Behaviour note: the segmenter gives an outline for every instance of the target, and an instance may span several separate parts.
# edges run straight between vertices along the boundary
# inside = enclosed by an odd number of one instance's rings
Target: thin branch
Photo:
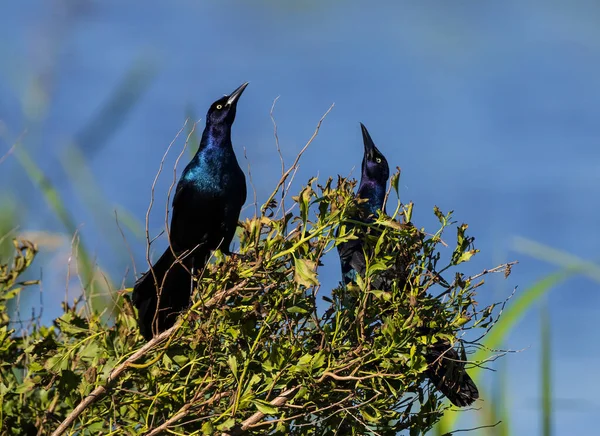
[[[273,124],[273,130],[277,152],[280,159],[281,165],[281,174],[283,178],[285,171],[285,165],[283,156],[281,151],[279,139],[278,134],[278,127],[276,121],[274,117],[274,112],[275,106],[280,96],[277,96],[274,100],[270,112],[270,117]],[[283,190],[281,197],[280,208],[285,211],[284,203],[285,199],[285,190]]]
[[[178,329],[181,323],[181,320],[169,329],[156,336],[123,362],[114,368],[109,375],[104,385],[98,386],[86,397],[80,402],[50,436],[59,436],[63,434],[87,408],[104,396],[114,384],[123,374],[125,370],[145,355],[157,345],[161,343],[170,337],[172,333]]]
[[[277,96],[274,100],[270,112],[270,117],[272,121],[274,128],[274,135],[276,146],[277,151],[280,159],[281,165],[281,175],[284,176],[285,172],[285,165],[283,156],[281,151],[280,144],[278,136],[278,129],[276,121],[274,117],[274,109],[277,102],[280,97],[281,96]]]
[[[146,258],[149,265],[155,287],[157,290],[157,301],[160,301],[162,290],[167,274],[162,279],[159,287],[158,278],[149,257],[150,250],[149,229],[148,230],[149,214],[154,201],[154,193],[157,180],[162,171],[166,157],[172,146],[188,123],[188,118],[168,147],[163,157],[151,188],[151,202],[148,208],[146,216],[146,231],[147,245]],[[170,234],[168,225],[170,196],[173,188],[176,182],[177,172],[177,165],[185,150],[192,134],[194,133],[197,122],[195,122],[187,136],[184,146],[177,158],[173,168],[173,180],[169,188],[166,202],[165,225],[169,246],[176,260],[180,262],[172,246],[170,238]],[[155,326],[161,305],[157,304],[155,313],[151,325]]]
[[[137,279],[137,271],[136,269],[134,256],[131,248],[128,242],[123,230],[120,225],[118,217],[118,213],[116,209],[114,211],[116,224],[121,235],[124,243],[129,254],[132,262],[134,274],[134,279]]]
[[[258,211],[257,194],[252,175],[250,162],[247,155],[247,151],[246,147],[243,147],[244,153],[244,157],[247,163],[247,167],[249,182],[253,192],[254,217],[258,215]]]
[[[189,118],[185,120],[184,124],[177,133],[176,135],[167,148],[162,158],[157,172],[151,186],[151,199],[148,207],[146,212],[145,221],[145,230],[147,243],[146,252],[146,257],[147,263],[150,268],[152,267],[152,263],[150,259],[150,250],[151,244],[154,239],[150,240],[149,229],[149,218],[154,202],[155,188],[159,177],[162,172],[165,160],[171,148],[182,132],[185,128],[189,120]]]
[[[69,288],[69,284],[71,276],[71,264],[74,256],[76,258],[75,250],[76,252],[76,243],[78,239],[79,228],[76,228],[71,241],[71,251],[69,256],[67,260],[67,274],[66,278],[65,297],[64,302],[66,306],[68,303]],[[77,260],[76,263],[77,266]],[[83,288],[83,284],[82,285]]]
[[[18,144],[19,145],[20,144],[23,138],[27,132],[27,130],[24,130],[19,136],[17,139],[9,149],[4,155],[0,157],[0,164],[1,164],[11,155],[12,155]]]
[[[493,428],[499,425],[502,421],[499,421],[494,424],[490,425],[485,425],[466,429],[462,429],[454,430],[448,433],[446,433],[442,436],[451,436],[455,433],[460,432],[466,432],[487,428]]]
[[[263,419],[266,415],[260,411],[255,413],[247,419],[242,422],[240,426],[238,426],[228,432],[224,432],[221,436],[234,436],[241,435],[251,427],[256,424]],[[300,387],[300,385],[288,389],[284,391],[278,396],[269,403],[271,406],[278,407],[285,405],[297,391]]]
[[[334,107],[334,104],[332,104],[320,119],[318,122],[314,132],[308,141],[298,154],[295,159],[291,167],[283,174],[276,187],[268,199],[265,203],[262,208],[262,212],[263,214],[267,207],[272,201],[279,190],[284,184],[286,180],[290,173],[296,169],[299,161],[304,153],[317,136],[319,132],[321,125],[324,120]]]
[[[172,416],[162,424],[148,432],[145,436],[156,436],[167,430],[172,425],[189,414],[191,410],[195,405],[194,403],[214,385],[214,382],[210,382],[204,387],[196,392],[193,399],[180,408],[179,411]],[[217,393],[208,400],[201,404],[195,406],[204,406],[212,404],[228,394],[229,393]]]

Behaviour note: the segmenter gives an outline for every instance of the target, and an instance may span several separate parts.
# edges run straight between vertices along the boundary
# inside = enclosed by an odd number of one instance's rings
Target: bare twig
[[[258,215],[258,211],[257,194],[253,180],[252,175],[250,162],[247,155],[247,150],[244,146],[243,151],[244,149],[244,157],[247,163],[247,167],[249,182],[253,192],[254,217]]]
[[[1,164],[13,153],[16,148],[21,142],[23,138],[27,132],[27,130],[24,130],[9,149],[4,155],[0,157],[0,164]]]
[[[71,264],[74,256],[76,259],[76,249],[78,238],[79,229],[77,228],[74,233],[71,242],[71,251],[69,256],[67,260],[67,274],[66,278],[65,297],[64,302],[67,306],[69,298],[69,284],[71,276]],[[77,264],[77,258],[76,260],[76,266]],[[83,288],[83,284],[82,285]]]
[[[470,281],[474,280],[488,274],[501,272],[505,272],[506,270],[519,263],[518,261],[512,261],[500,265],[496,267],[492,268],[488,270],[487,269],[482,271],[482,272],[470,277],[469,278]]]
[[[228,432],[224,432],[221,436],[236,436],[242,434],[246,431],[252,426],[262,420],[266,415],[260,411],[255,413],[247,419],[242,422],[240,426],[236,427]],[[278,407],[285,405],[297,391],[300,387],[300,385],[288,389],[284,391],[278,396],[269,403],[271,406]]]
[[[166,275],[161,281],[160,287],[158,282],[158,278],[150,260],[150,249],[151,243],[149,235],[149,215],[153,205],[154,201],[155,186],[164,166],[164,162],[172,146],[186,126],[189,120],[189,117],[169,145],[160,163],[159,168],[153,182],[151,189],[151,200],[146,215],[146,236],[147,242],[146,255],[146,259],[149,266],[149,272],[152,276],[157,293],[157,300],[160,301],[161,294]],[[165,223],[165,227],[167,234],[169,246],[176,259],[178,258],[173,249],[170,238],[168,224],[170,195],[176,182],[177,167],[178,163],[186,148],[192,134],[194,133],[197,121],[188,134],[183,148],[177,158],[173,170],[173,181],[169,188],[166,204]],[[154,326],[161,306],[157,303],[155,313],[151,325]]]
[[[281,151],[279,139],[278,134],[278,127],[276,121],[274,117],[274,112],[275,106],[280,96],[277,96],[274,100],[270,112],[270,117],[273,124],[275,142],[278,155],[280,159],[281,165],[281,176],[283,177],[285,173],[285,164],[283,156]],[[282,191],[280,207],[285,213],[284,200],[285,202],[285,190]]]
[[[210,382],[205,386],[197,391],[192,400],[180,408],[179,411],[172,416],[162,424],[148,432],[145,436],[155,436],[160,434],[166,430],[171,426],[190,413],[192,408],[200,407],[212,404],[224,397],[228,395],[228,393],[218,393],[214,395],[208,400],[200,404],[196,405],[196,401],[210,389],[214,384],[214,382]]]
[[[488,326],[484,332],[480,337],[473,341],[464,341],[467,343],[476,343],[483,339],[499,321],[503,313],[507,303],[511,300],[516,293],[517,289],[517,287],[515,287],[510,295],[503,301],[499,312],[497,315],[495,320]]]
[[[365,428],[368,432],[373,434],[376,436],[380,436],[382,435],[376,432],[372,429],[361,419],[355,415],[349,410],[346,410],[347,413],[351,416]]]
[[[121,235],[124,243],[129,254],[132,262],[134,274],[134,278],[137,279],[137,273],[134,256],[130,246],[124,233],[123,230],[120,225],[118,217],[118,213],[116,209],[114,211],[116,224]]]
[[[80,402],[57,428],[52,434],[52,436],[59,436],[63,434],[87,408],[105,395],[119,378],[123,375],[127,368],[144,356],[157,345],[169,338],[173,332],[179,328],[181,321],[179,321],[174,326],[155,337],[147,343],[123,362],[114,368],[109,375],[104,385],[98,386],[86,397]]]
[[[455,433],[460,432],[467,432],[480,429],[489,428],[493,428],[499,425],[502,421],[499,421],[494,424],[490,425],[485,425],[471,428],[465,429],[452,430],[451,432],[447,433],[446,433],[442,436],[451,436]]]
[[[170,246],[173,253],[175,255],[171,242],[170,238],[169,223],[169,213],[171,194],[173,189],[177,183],[177,167],[182,156],[187,148],[190,138],[193,134],[197,125],[198,121],[196,121],[193,125],[188,134],[186,140],[182,149],[180,153],[177,158],[173,167],[173,178],[168,190],[166,203],[165,208],[165,227]]]
[[[146,259],[149,267],[152,267],[152,263],[150,259],[150,249],[152,241],[151,241],[149,233],[149,218],[154,202],[155,188],[159,177],[162,172],[165,160],[171,148],[181,133],[185,128],[189,120],[190,119],[186,119],[183,126],[179,130],[176,135],[167,148],[160,163],[159,168],[156,174],[151,187],[151,199],[148,207],[146,212],[145,221],[145,228],[147,244],[146,251]]]
[[[270,112],[270,117],[272,121],[274,128],[274,135],[277,151],[280,159],[281,165],[281,175],[284,176],[285,172],[285,165],[283,156],[281,150],[278,135],[278,128],[274,116],[274,109],[277,102],[280,97],[281,96],[277,96],[274,100]]]
[[[302,156],[307,149],[314,140],[318,134],[323,121],[331,111],[335,105],[333,103],[320,119],[318,122],[314,132],[308,141],[301,150],[296,157],[293,163],[284,174],[283,174],[271,195],[265,203],[262,208],[262,213],[264,213],[267,207],[272,201],[279,190],[284,184],[288,176],[294,171],[295,171]]]

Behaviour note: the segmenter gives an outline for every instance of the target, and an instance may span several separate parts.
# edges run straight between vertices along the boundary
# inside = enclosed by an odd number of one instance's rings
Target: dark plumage
[[[456,406],[463,407],[472,404],[479,396],[477,388],[473,381],[465,371],[465,363],[461,361],[458,352],[446,342],[439,342],[429,347],[426,357],[429,367],[427,375],[433,384]],[[380,210],[385,213],[384,203],[386,186],[389,176],[389,166],[386,159],[377,148],[365,126],[361,123],[364,146],[364,155],[362,163],[361,181],[358,189],[357,196],[368,201],[360,205],[358,216],[354,217],[357,221],[366,222],[372,221],[375,214]],[[357,274],[363,276],[366,270],[366,262],[363,249],[363,242],[360,238],[339,245],[338,250],[340,257],[343,280],[346,285],[354,281]],[[376,280],[372,282],[375,287],[382,288],[387,287],[385,279]],[[395,274],[404,274],[401,270]]]
[[[370,222],[378,210],[383,210],[386,186],[389,175],[389,166],[387,160],[374,144],[365,126],[361,123],[364,147],[364,154],[362,164],[360,184],[356,195],[367,202],[360,204],[358,220],[364,222]],[[344,284],[348,284],[354,281],[357,273],[364,275],[366,264],[363,249],[363,240],[355,239],[337,246],[340,259]]]
[[[144,274],[134,285],[132,300],[138,311],[138,322],[141,334],[148,340],[173,325],[179,313],[188,306],[192,287],[191,271],[200,271],[207,262],[211,250],[218,249],[229,255],[229,246],[234,235],[240,212],[247,195],[245,177],[237,161],[231,142],[231,128],[235,119],[237,102],[248,83],[244,83],[232,93],[214,102],[208,110],[205,127],[198,151],[186,167],[178,183],[173,200],[173,211],[170,228],[170,245],[150,271]]]

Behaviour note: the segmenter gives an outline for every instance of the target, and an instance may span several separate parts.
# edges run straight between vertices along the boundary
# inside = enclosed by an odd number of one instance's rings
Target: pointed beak
[[[361,123],[360,122],[362,133],[364,146],[364,150],[365,156],[368,159],[372,159],[374,154],[374,150],[376,149],[375,145],[368,131],[365,126]]]
[[[235,90],[230,94],[226,104],[228,106],[234,105],[238,102],[237,101],[242,94],[246,87],[248,86],[249,82],[246,82],[243,84]]]

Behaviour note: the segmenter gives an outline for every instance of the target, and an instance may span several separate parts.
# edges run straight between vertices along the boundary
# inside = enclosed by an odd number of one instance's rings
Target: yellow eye
[[[221,106],[220,104],[216,106],[216,109],[220,110],[221,108],[222,110],[222,104]]]
[[[382,162],[381,158],[377,157],[375,160],[377,164],[378,162],[378,164]]]

